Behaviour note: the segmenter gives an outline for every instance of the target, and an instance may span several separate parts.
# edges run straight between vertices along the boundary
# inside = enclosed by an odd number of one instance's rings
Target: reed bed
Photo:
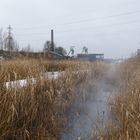
[[[140,138],[140,57],[138,56],[127,60],[120,65],[117,74],[117,81],[119,86],[118,89],[117,93],[112,98],[110,102],[111,106],[111,111],[113,116],[113,120],[106,126],[105,125],[105,129],[101,130],[100,133],[100,139],[105,140],[139,140]]]
[[[12,81],[24,79],[28,77],[34,77],[38,74],[47,72],[52,71],[64,71],[68,69],[78,70],[79,69],[82,67],[85,67],[90,64],[86,62],[74,61],[59,61],[55,60],[53,61],[49,60],[45,60],[29,59],[30,60],[25,59],[21,60],[22,59],[17,59],[19,60],[3,61],[0,64],[0,83],[2,83],[8,81]]]
[[[89,85],[87,82],[89,78],[93,78],[96,79],[103,76],[104,70],[105,65],[101,63],[93,63],[73,61],[56,61],[48,62],[37,60],[17,60],[13,61],[1,62],[0,70],[1,82],[15,80],[25,78],[27,79],[27,83],[26,87],[15,86],[7,89],[4,84],[1,84],[0,89],[0,140],[60,140],[62,134],[66,127],[68,120],[67,112],[70,107],[77,98],[83,98],[79,91],[79,87],[83,85]],[[48,79],[44,76],[43,78],[42,73],[50,70],[57,70],[64,71],[65,69],[65,74],[61,74],[63,75],[57,79]],[[29,77],[35,77],[36,80],[35,84]]]

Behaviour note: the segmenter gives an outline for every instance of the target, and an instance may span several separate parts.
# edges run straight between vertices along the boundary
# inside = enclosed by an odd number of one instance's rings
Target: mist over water
[[[112,84],[108,82],[107,78],[111,78],[109,77],[112,76],[114,72],[114,66],[107,72],[107,76],[106,78],[102,78],[101,80],[97,82],[96,89],[95,91],[95,86],[92,87],[94,88],[89,90],[91,91],[87,93],[86,88],[85,90],[84,86],[82,87],[83,99],[79,98],[73,105],[69,111],[68,109],[68,113],[70,120],[68,123],[68,127],[65,133],[63,134],[62,139],[63,140],[89,140],[95,136],[98,129],[103,127],[111,118],[111,115],[109,111],[109,107],[108,100],[112,92],[115,88]],[[92,82],[92,81],[93,80],[89,81]]]

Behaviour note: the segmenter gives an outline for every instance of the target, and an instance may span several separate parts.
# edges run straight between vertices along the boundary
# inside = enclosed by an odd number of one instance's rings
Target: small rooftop
[[[102,60],[104,59],[104,54],[100,54],[102,53],[98,54],[78,54],[77,57],[78,59],[83,60],[91,61]]]

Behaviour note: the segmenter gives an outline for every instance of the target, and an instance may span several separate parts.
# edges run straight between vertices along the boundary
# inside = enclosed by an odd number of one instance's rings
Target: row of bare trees
[[[67,54],[67,51],[62,47],[60,46],[57,47],[55,43],[53,44],[53,47],[52,47],[51,41],[46,41],[44,45],[43,52],[54,52],[54,53],[60,54],[60,55],[65,56]],[[53,48],[53,47],[55,47]]]
[[[19,45],[18,44],[14,39],[12,35],[13,34],[3,33],[3,31],[4,30],[0,29],[0,50],[3,50],[11,52],[12,51],[17,51],[15,52],[19,51]]]
[[[12,33],[11,34],[11,29],[12,29],[9,25],[8,30],[7,34],[6,32],[5,34],[1,28],[0,31],[0,50],[4,50],[10,52],[10,53],[13,52],[20,52],[18,51],[29,53],[29,52],[33,52],[33,50],[32,50],[30,45],[27,45],[27,47],[20,49],[18,44],[16,40],[15,42],[15,40]],[[67,52],[63,47],[59,46],[57,47],[55,43],[53,45],[54,48],[52,48],[52,46],[51,41],[46,41],[43,48],[43,52],[53,52],[64,56],[68,53]]]

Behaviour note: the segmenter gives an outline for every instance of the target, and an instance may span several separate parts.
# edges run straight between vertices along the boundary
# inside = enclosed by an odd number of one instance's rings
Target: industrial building
[[[99,61],[97,60],[102,61],[104,60],[104,54],[78,54],[77,57],[78,59],[88,61]]]

